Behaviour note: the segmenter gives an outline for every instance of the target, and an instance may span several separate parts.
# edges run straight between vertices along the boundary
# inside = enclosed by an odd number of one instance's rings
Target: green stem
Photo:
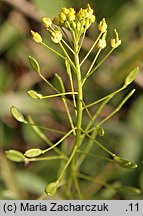
[[[82,110],[83,112],[82,105],[82,91],[81,74],[79,61],[78,50],[78,41],[75,41],[74,46],[75,56],[74,56],[76,71],[77,71],[76,75],[77,81],[77,93],[78,91],[77,100],[77,114],[76,127],[76,131],[75,142],[73,150],[69,158],[69,159],[65,165],[57,181],[58,181],[59,183],[63,176],[65,171],[71,162],[72,160],[72,167],[73,177],[75,174],[74,175],[75,169],[75,156],[77,152],[77,150],[81,142],[81,133],[82,115]]]
[[[65,171],[69,165],[75,155],[75,154],[77,150],[77,147],[79,147],[75,145],[73,150],[69,158],[62,171],[60,175],[57,180],[58,184],[60,182],[63,176]]]
[[[62,135],[67,134],[65,132],[54,129],[42,126],[35,123],[36,124],[29,123],[31,122],[26,121],[25,124],[32,126],[35,126],[41,129],[52,132],[55,134],[55,133],[60,134],[64,134]]]
[[[110,162],[114,162],[115,164],[115,161],[109,158],[98,155],[93,154],[91,153],[87,153],[87,152],[82,150],[78,150],[79,153],[84,154],[88,156],[96,159],[100,159],[105,160]]]
[[[43,132],[35,125],[31,125],[36,134],[43,140],[45,140],[43,141],[49,145],[49,146],[53,146],[53,144]],[[60,149],[56,148],[54,148],[54,151],[59,154],[63,156],[63,154]],[[28,115],[28,120],[31,124],[35,124],[35,123],[30,115],[29,117]]]
[[[84,133],[86,133],[84,134],[92,140],[105,151],[113,157],[114,157],[115,154],[110,151],[96,140],[91,137],[93,136],[91,136],[86,132],[82,129],[80,130]]]
[[[102,102],[102,103],[98,108],[94,114],[92,118],[93,120],[89,122],[85,130],[86,131],[88,131],[91,126],[93,121],[95,121],[95,120],[105,106],[110,99],[108,97],[106,100]],[[84,152],[88,153],[91,149],[94,142],[92,141],[95,140],[96,135],[97,131],[97,125],[95,129],[95,126],[94,129],[91,135],[92,139],[93,138],[92,140],[90,139],[87,144],[84,150]],[[78,168],[82,163],[86,157],[86,156],[85,154],[81,154],[81,155],[78,160],[77,165]],[[82,140],[84,139],[86,135],[84,134],[83,133]]]
[[[46,99],[56,97],[68,95],[77,94],[77,92],[63,92],[65,93],[53,94],[55,95],[42,96],[41,100],[42,99]]]
[[[53,160],[62,159],[66,159],[66,157],[64,156],[47,156],[49,157],[45,157],[31,158],[26,158],[26,161],[30,162],[37,161],[44,161],[47,160],[45,161],[49,160]]]
[[[100,53],[102,49],[100,48],[97,53],[96,56],[95,56],[93,61],[87,73],[83,79],[82,84],[83,86],[86,80],[90,75],[92,69]]]
[[[82,65],[88,57],[97,43],[100,38],[102,34],[102,32],[101,32],[94,43],[93,44],[92,46],[84,58],[80,64],[81,67]]]
[[[88,105],[85,106],[88,108],[101,102],[104,100],[109,98],[110,99],[116,94],[120,92],[121,91],[127,87],[125,85],[123,86],[119,89],[114,92],[113,92],[106,96]]]
[[[67,58],[55,50],[51,48],[51,47],[46,44],[42,42],[41,44],[47,48],[51,51],[59,56],[64,59],[65,59]]]
[[[53,86],[42,74],[39,74],[39,75],[41,78],[43,80],[55,91],[60,94],[62,92],[57,91],[59,90]],[[66,99],[64,100],[67,100],[70,105],[75,108],[73,104],[63,95],[62,97]]]
[[[64,136],[56,143],[49,148],[42,151],[42,155],[43,154],[49,151],[54,148],[59,144],[65,139],[67,138],[65,137],[67,137],[77,128],[75,128],[71,130]]]
[[[61,42],[59,42],[59,44],[64,53],[66,57],[70,63],[75,73],[77,72],[76,69],[76,67],[71,59],[68,54]]]
[[[75,127],[72,119],[71,113],[70,113],[68,105],[65,99],[63,98],[62,98],[66,111],[70,124],[72,129],[76,128]],[[74,129],[73,131],[73,135],[75,135],[76,134]],[[73,93],[73,95],[74,95],[74,94]]]
[[[88,77],[93,73],[94,73],[95,70],[104,62],[113,51],[115,48],[112,48],[102,60],[95,66],[89,74]]]
[[[83,199],[82,196],[79,185],[77,178],[77,176],[73,176],[73,177],[75,184],[75,185],[79,199],[82,200]]]
[[[97,124],[97,128],[98,127],[110,118],[117,112],[119,111],[124,104],[129,98],[130,97],[132,96],[135,91],[135,89],[133,89],[123,100],[112,113],[111,113]]]
[[[74,50],[67,44],[65,40],[62,39],[62,41],[70,51],[74,54],[75,54]]]

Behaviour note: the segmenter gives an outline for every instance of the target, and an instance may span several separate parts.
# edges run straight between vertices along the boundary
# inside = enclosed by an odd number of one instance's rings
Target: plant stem
[[[102,32],[101,32],[94,43],[93,44],[92,46],[84,58],[80,64],[81,67],[82,65],[88,57],[97,43],[100,38],[102,34]]]
[[[44,150],[43,149],[43,154],[49,151],[54,148],[59,144],[65,139],[67,138],[65,137],[67,137],[77,128],[75,128],[71,130],[64,136],[56,143],[49,148]]]
[[[77,92],[63,92],[65,93],[61,93],[52,95],[42,96],[41,100],[42,99],[45,99],[57,97],[68,95],[75,94],[77,94]]]
[[[46,44],[42,42],[41,44],[47,48],[51,51],[59,56],[64,59],[67,58],[61,54],[57,51],[52,48]]]
[[[77,111],[76,128],[75,126],[76,131],[75,142],[74,147],[68,161],[67,162],[64,167],[57,181],[59,183],[63,176],[65,171],[71,162],[72,160],[72,167],[71,165],[73,175],[72,176],[76,177],[75,172],[76,172],[75,167],[75,158],[77,151],[78,148],[81,142],[81,133],[82,115],[83,110],[82,103],[82,96],[83,98],[82,91],[81,75],[80,66],[78,52],[78,41],[75,40],[74,47],[75,54],[74,57],[75,65],[76,69],[77,89],[78,94],[77,97]],[[77,179],[76,180],[76,185],[77,183]],[[74,180],[75,182],[75,179]],[[79,194],[79,191],[78,192]]]
[[[91,65],[87,73],[83,79],[82,84],[83,86],[85,82],[88,77],[89,76],[94,65],[102,49],[100,48],[97,53],[95,57],[94,56],[94,60],[93,60]]]
[[[85,132],[85,135],[91,139],[92,141],[93,139],[93,143],[94,142],[99,146],[105,151],[113,157],[114,157],[115,154],[113,153],[101,144],[96,140],[92,138],[94,137],[91,136],[86,132],[82,129],[81,129],[84,134]]]
[[[89,74],[88,77],[102,64],[108,57],[113,51],[115,48],[112,48],[102,60],[95,66]]]

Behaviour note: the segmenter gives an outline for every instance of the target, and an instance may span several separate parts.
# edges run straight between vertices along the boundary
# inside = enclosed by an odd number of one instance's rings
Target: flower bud
[[[74,8],[69,8],[69,12],[72,12],[70,13],[75,14],[75,12]]]
[[[103,49],[106,47],[106,40],[107,32],[106,30],[103,34],[101,39],[99,39],[98,44],[97,43],[98,48]]]
[[[67,8],[62,8],[61,11],[62,12],[65,14],[67,14],[71,11]]]
[[[62,22],[66,20],[66,14],[62,12],[59,14],[60,22]]]
[[[59,31],[54,31],[56,32],[52,32],[51,40],[55,43],[59,43],[62,39],[62,33]]]
[[[78,21],[76,27],[77,31],[80,31],[81,29],[81,23],[82,22]]]
[[[71,24],[71,28],[75,30],[76,28],[76,21],[73,21]]]
[[[96,18],[95,19],[95,15],[92,15],[89,19],[89,21],[91,24],[94,23]]]
[[[58,26],[59,24],[59,20],[60,18],[59,17],[55,17],[52,22],[56,25]]]
[[[52,22],[50,18],[46,17],[42,17],[42,21],[46,28],[50,27],[52,24]]]
[[[104,33],[107,29],[107,24],[105,18],[103,18],[102,21],[101,20],[98,26],[99,31],[103,32]]]
[[[85,10],[81,8],[77,14],[76,15],[78,21],[79,19],[79,21],[85,18],[86,18],[86,10]]]
[[[104,39],[99,39],[98,44],[97,43],[98,48],[103,49],[106,47],[106,40]]]
[[[75,15],[71,12],[70,11],[67,15],[67,20],[71,22],[75,20]]]
[[[39,33],[35,32],[32,30],[31,29],[31,33],[33,37],[33,40],[38,43],[42,43],[42,38]]]

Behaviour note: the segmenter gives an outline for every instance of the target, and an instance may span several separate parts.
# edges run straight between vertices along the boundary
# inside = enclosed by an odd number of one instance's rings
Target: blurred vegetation
[[[41,63],[46,79],[52,80],[54,74],[59,73],[63,78],[66,84],[65,68],[60,60],[49,51],[34,43],[30,35],[30,29],[39,31],[47,41],[49,43],[46,33],[41,26],[40,21],[42,15],[53,17],[59,12],[61,7],[74,7],[77,9],[84,7],[89,3],[94,8],[98,23],[104,16],[109,26],[108,41],[111,39],[113,28],[117,28],[123,45],[111,55],[97,72],[87,83],[85,87],[85,98],[88,103],[94,99],[99,98],[119,87],[130,70],[136,67],[140,68],[139,72],[134,82],[131,86],[137,89],[135,94],[123,107],[121,111],[104,125],[105,131],[105,135],[102,139],[102,143],[108,146],[121,156],[139,164],[137,170],[129,170],[115,166],[109,162],[105,162],[101,160],[89,157],[85,161],[82,167],[84,174],[90,175],[100,183],[81,180],[81,186],[85,195],[85,199],[143,199],[143,194],[136,195],[114,191],[111,187],[107,187],[101,182],[106,182],[112,186],[120,184],[131,186],[143,189],[143,102],[143,12],[143,0],[115,0],[77,1],[55,0],[51,1],[41,0],[12,0],[1,0],[0,3],[0,105],[0,199],[36,199],[43,193],[43,189],[47,183],[54,180],[59,166],[59,161],[45,162],[34,162],[26,166],[10,162],[5,158],[4,151],[10,149],[14,149],[23,152],[29,148],[34,147],[40,147],[44,149],[45,143],[35,134],[31,128],[16,122],[11,116],[9,109],[13,105],[19,108],[23,113],[32,115],[36,121],[48,126],[59,129],[68,127],[65,117],[63,107],[59,99],[48,101],[45,100],[39,101],[32,100],[27,94],[28,89],[37,89],[44,93],[50,91],[47,87],[31,69],[28,59],[29,54],[33,56]],[[127,90],[111,101],[101,114],[101,117],[106,116],[127,93],[130,89]],[[90,46],[96,35],[96,29],[93,25],[88,33],[83,49],[83,54]],[[53,134],[48,133],[49,138],[54,142],[60,138]],[[101,151],[95,147],[92,151],[97,154]],[[57,193],[56,199],[62,199],[61,194]],[[61,126],[62,118],[64,119],[64,124]],[[61,111],[63,115],[57,115]]]

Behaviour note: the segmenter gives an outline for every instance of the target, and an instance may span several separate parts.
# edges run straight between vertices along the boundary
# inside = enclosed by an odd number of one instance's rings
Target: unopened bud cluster
[[[82,9],[82,7],[76,14],[76,11],[72,8],[62,8],[58,16],[55,17],[52,21],[48,18],[44,17],[42,19],[43,23],[47,29],[48,30],[52,31],[51,32],[52,37],[51,38],[55,43],[59,40],[60,41],[62,37],[60,34],[60,33],[59,29],[58,32],[55,32],[53,28],[51,28],[51,24],[53,23],[55,26],[60,27],[64,27],[67,29],[78,39],[88,28],[95,20],[95,16],[93,14],[93,8],[92,10],[89,4],[88,5],[86,9]]]
[[[50,33],[51,39],[54,43],[59,43],[62,39],[62,30],[61,30],[63,27],[70,31],[71,34],[74,41],[79,41],[80,38],[82,34],[86,32],[86,31],[89,27],[95,20],[95,16],[93,13],[93,8],[92,10],[89,4],[88,4],[86,9],[81,8],[77,13],[74,9],[75,8],[69,8],[63,7],[60,12],[58,16],[57,16],[52,20],[48,17],[42,17],[42,21],[48,32]],[[107,25],[105,18],[104,18],[99,22],[98,26],[98,30],[100,31],[101,36],[98,41],[97,45],[99,49],[104,49],[106,46]],[[119,38],[117,30],[115,28],[114,32],[114,36],[111,39],[111,47],[115,49],[116,48],[121,44],[121,40]],[[31,33],[33,37],[33,40],[38,43],[42,43],[42,38],[39,33],[35,32],[31,30]]]

